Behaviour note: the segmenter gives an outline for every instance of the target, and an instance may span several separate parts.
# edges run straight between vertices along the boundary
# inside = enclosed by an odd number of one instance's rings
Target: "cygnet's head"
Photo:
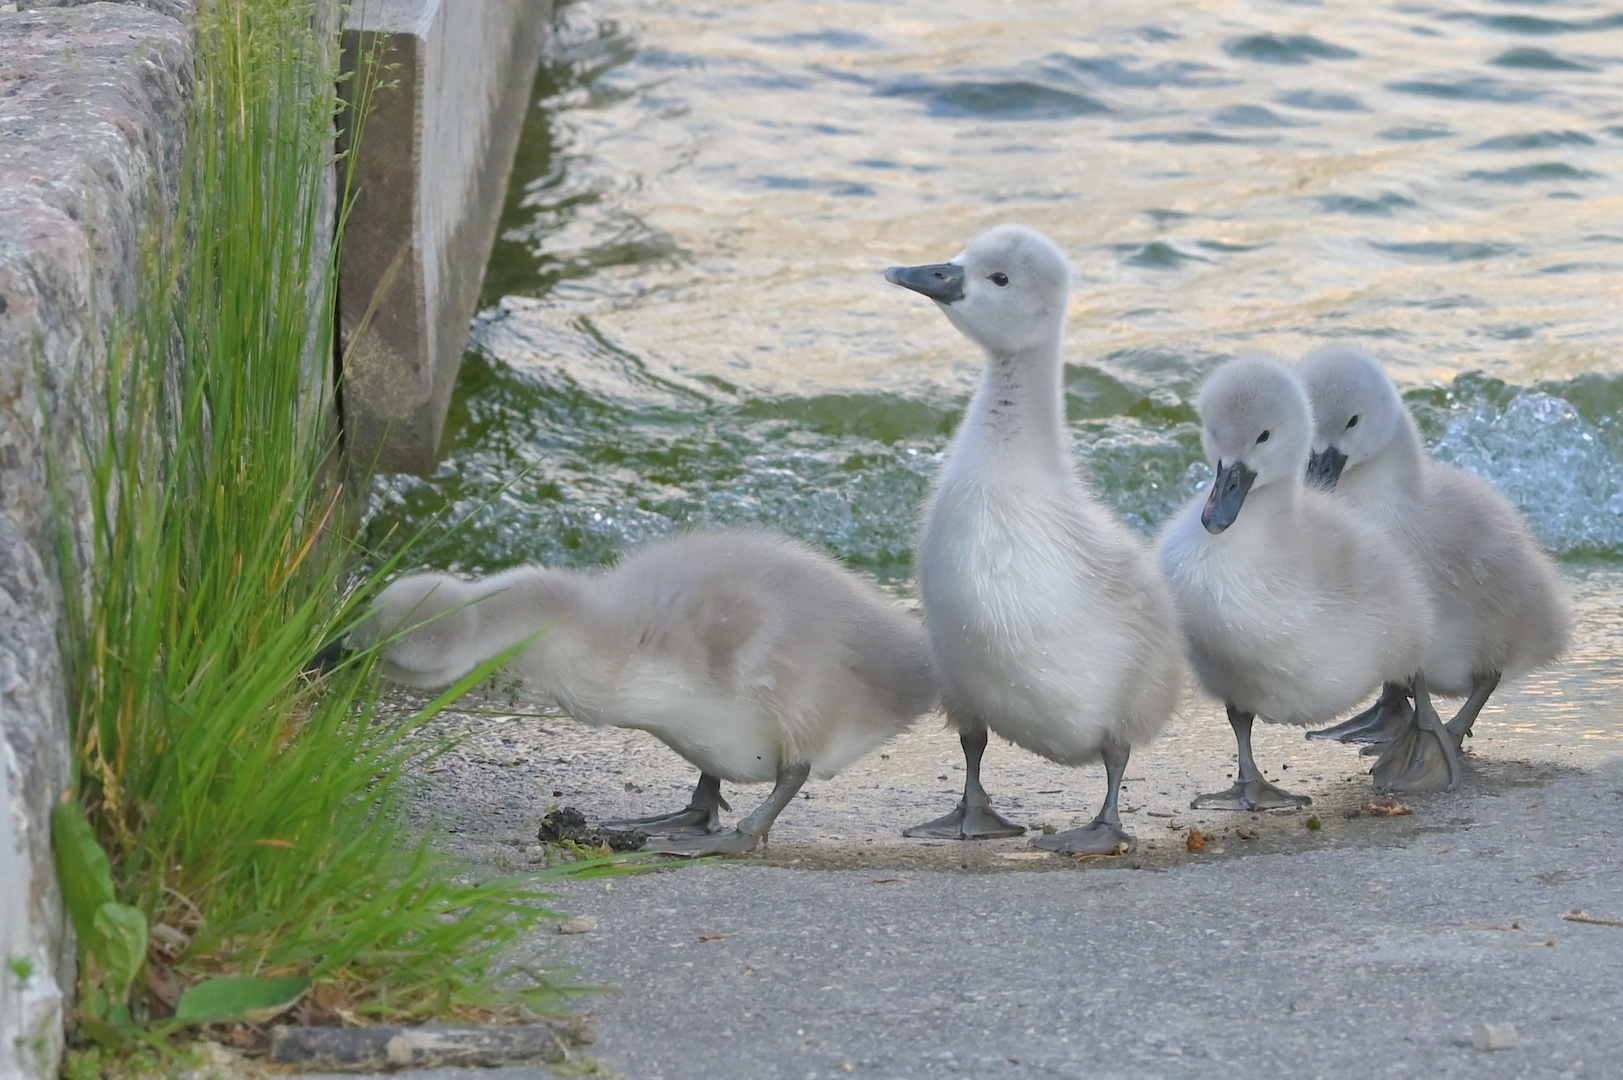
[[[477,667],[488,655],[477,648],[479,615],[475,602],[490,591],[445,573],[421,573],[398,578],[380,593],[365,620],[349,635],[348,646],[360,651],[382,642],[379,658],[380,669],[387,678],[410,686],[430,688],[448,685]]]
[[[1291,372],[1275,359],[1257,356],[1235,359],[1221,366],[1205,381],[1196,404],[1203,423],[1203,443],[1217,474],[1201,516],[1202,524],[1213,534],[1221,533],[1235,521],[1249,492],[1280,483],[1300,486],[1311,440],[1311,412],[1305,393]]]
[[[1354,467],[1381,454],[1397,440],[1408,420],[1406,410],[1394,384],[1375,360],[1357,346],[1344,344],[1321,347],[1307,355],[1297,369],[1297,376],[1308,395],[1315,424],[1308,480],[1325,489],[1333,489],[1345,468]]]
[[[988,351],[1003,354],[1034,349],[1059,340],[1063,332],[1070,282],[1070,268],[1063,254],[1044,235],[1020,225],[1001,225],[981,234],[948,263],[888,268],[885,279],[934,299],[957,329]]]

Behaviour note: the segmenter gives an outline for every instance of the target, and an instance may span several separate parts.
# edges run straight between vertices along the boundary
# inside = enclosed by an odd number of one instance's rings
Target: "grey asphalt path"
[[[597,931],[559,941],[581,980],[618,989],[581,1002],[599,1036],[591,1051],[608,1071],[629,1080],[1019,1078],[1346,1077],[1623,1077],[1623,927],[1565,921],[1572,909],[1623,920],[1623,760],[1590,770],[1530,773],[1526,779],[1426,799],[1382,835],[1330,817],[1295,850],[1237,854],[1136,871],[1115,860],[1020,862],[995,872],[899,869],[814,870],[735,860],[573,887],[559,906],[596,916]],[[1472,1029],[1479,1023],[1515,1024],[1520,1045],[1492,1053],[1471,1047]],[[545,1077],[544,1068],[477,1073],[488,1080]]]

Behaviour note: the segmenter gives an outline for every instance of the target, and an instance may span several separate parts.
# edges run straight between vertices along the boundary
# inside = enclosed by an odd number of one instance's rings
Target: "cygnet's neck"
[[[1361,505],[1378,505],[1399,498],[1419,500],[1423,493],[1423,472],[1427,459],[1421,438],[1412,417],[1406,411],[1403,420],[1390,443],[1380,454],[1345,470],[1337,484],[1338,491]]]
[[[1272,531],[1280,520],[1292,517],[1298,512],[1303,495],[1304,484],[1301,478],[1290,477],[1282,479],[1250,490],[1234,523],[1223,535],[1233,534],[1243,535],[1253,530]]]
[[[1071,469],[1063,412],[1061,341],[1057,340],[1029,350],[987,351],[981,383],[970,403],[953,456],[972,460],[953,463],[961,467],[986,463],[1006,475],[1011,465],[1070,475]]]
[[[486,660],[534,636],[523,652],[524,671],[536,688],[551,694],[557,689],[555,683],[572,657],[583,651],[587,629],[582,623],[591,582],[567,571],[531,567],[486,579],[483,583],[492,594],[477,603],[479,649]]]

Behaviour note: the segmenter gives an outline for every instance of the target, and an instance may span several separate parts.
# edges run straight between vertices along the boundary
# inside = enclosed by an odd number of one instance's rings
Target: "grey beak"
[[[1208,532],[1215,535],[1221,533],[1236,520],[1250,487],[1257,474],[1243,463],[1236,461],[1226,466],[1219,459],[1212,489],[1201,514],[1201,522]]]
[[[311,658],[302,669],[303,674],[314,677],[325,675],[337,667],[352,654],[344,637],[339,637],[328,643]]]
[[[1347,456],[1333,446],[1328,446],[1325,450],[1311,453],[1306,478],[1309,483],[1327,491],[1333,491],[1347,461]]]
[[[949,304],[964,298],[964,271],[962,267],[951,263],[906,267],[890,267],[885,272],[886,281],[913,290],[941,303]]]

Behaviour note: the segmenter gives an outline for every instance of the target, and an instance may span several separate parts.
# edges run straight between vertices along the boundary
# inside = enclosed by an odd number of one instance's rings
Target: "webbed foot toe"
[[[1388,685],[1374,705],[1346,721],[1320,730],[1307,732],[1306,738],[1310,740],[1329,740],[1347,743],[1365,743],[1383,745],[1398,737],[1413,721],[1414,711],[1403,688],[1395,685]]]
[[[1408,793],[1423,793],[1453,790],[1459,779],[1458,748],[1447,730],[1435,731],[1412,726],[1388,746],[1371,771],[1377,790]]]
[[[1063,832],[1039,836],[1031,842],[1033,847],[1064,854],[1079,855],[1113,855],[1129,853],[1137,849],[1136,838],[1117,825],[1096,820],[1085,826]]]
[[[759,837],[734,829],[723,832],[704,835],[657,838],[646,843],[641,850],[650,853],[686,856],[723,855],[738,855],[750,853],[759,844]]]
[[[710,834],[719,830],[718,815],[713,811],[691,807],[674,813],[643,818],[627,819],[604,822],[603,828],[620,831],[638,830],[654,835]]]
[[[1192,809],[1216,809],[1246,811],[1298,808],[1311,805],[1312,797],[1292,794],[1260,778],[1238,782],[1223,792],[1200,795],[1190,803]]]
[[[938,819],[904,830],[903,837],[963,840],[986,839],[1021,836],[1027,831],[1026,827],[1015,823],[999,815],[988,805],[973,806],[960,802],[955,811]]]

